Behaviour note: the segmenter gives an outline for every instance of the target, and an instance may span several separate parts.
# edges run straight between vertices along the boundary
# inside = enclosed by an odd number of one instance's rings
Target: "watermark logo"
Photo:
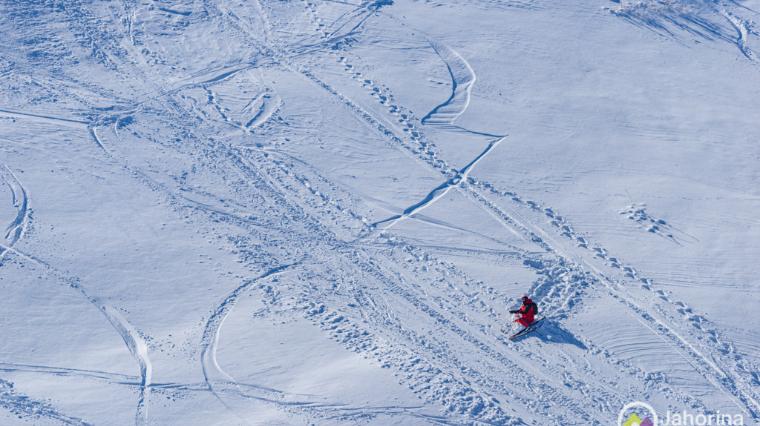
[[[624,406],[619,413],[617,422],[617,426],[745,426],[743,414],[728,414],[718,411],[714,413],[694,413],[686,411],[676,412],[666,411],[664,418],[660,419],[652,406],[646,403],[639,401],[635,401]]]
[[[620,426],[659,426],[659,420],[656,412],[653,407],[646,403],[639,401],[635,401],[624,406],[619,413],[617,425]]]
[[[636,413],[632,413],[628,418],[623,424],[623,426],[653,426],[654,424],[652,418],[646,417],[642,420]]]

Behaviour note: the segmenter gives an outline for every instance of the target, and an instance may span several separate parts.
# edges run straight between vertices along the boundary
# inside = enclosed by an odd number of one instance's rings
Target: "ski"
[[[509,340],[513,341],[518,338],[522,336],[526,335],[534,331],[542,325],[544,318],[540,318],[527,327],[510,336]]]

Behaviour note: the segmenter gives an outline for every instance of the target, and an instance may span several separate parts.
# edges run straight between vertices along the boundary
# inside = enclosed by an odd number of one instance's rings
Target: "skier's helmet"
[[[530,300],[529,296],[527,294],[523,294],[521,298],[522,301],[525,301]]]

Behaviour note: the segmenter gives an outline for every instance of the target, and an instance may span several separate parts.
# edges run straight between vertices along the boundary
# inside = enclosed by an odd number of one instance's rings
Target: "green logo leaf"
[[[623,424],[622,426],[639,426],[642,424],[642,420],[636,413],[632,413],[628,418]]]

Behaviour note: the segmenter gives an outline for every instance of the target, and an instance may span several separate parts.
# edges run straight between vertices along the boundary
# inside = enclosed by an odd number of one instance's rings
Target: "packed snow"
[[[0,299],[0,424],[189,425],[470,425],[615,425],[627,403],[645,401],[659,413],[661,425],[673,413],[728,414],[748,425],[760,424],[760,114],[760,0],[352,0],[14,1],[0,1]],[[524,293],[538,302],[542,326],[511,342],[512,314]]]

